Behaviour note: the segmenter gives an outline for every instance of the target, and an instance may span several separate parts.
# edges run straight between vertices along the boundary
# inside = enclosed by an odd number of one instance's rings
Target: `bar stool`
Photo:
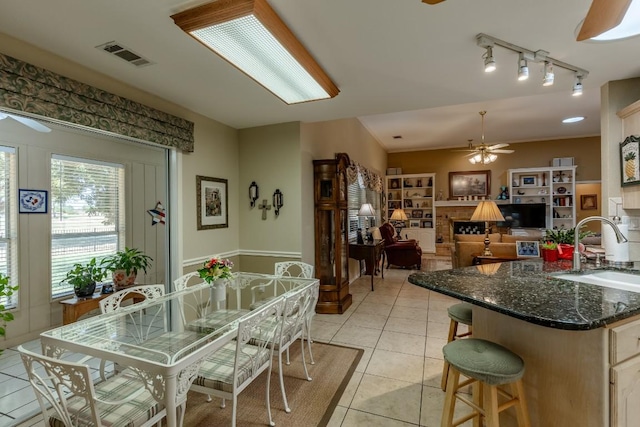
[[[454,427],[474,418],[474,426],[480,426],[484,417],[486,427],[499,427],[499,413],[513,406],[515,407],[518,427],[531,427],[524,394],[522,379],[524,372],[524,361],[517,355],[501,345],[486,340],[473,338],[447,343],[443,348],[444,357],[450,364],[449,376],[445,398],[441,427]],[[454,414],[456,398],[465,403],[473,409],[471,413],[454,421]],[[473,383],[473,402],[459,392],[460,389]],[[511,389],[510,394],[497,387],[509,384]],[[499,404],[498,399],[498,393],[507,398],[506,402]],[[460,374],[469,378],[460,383]]]
[[[450,322],[448,337],[448,343],[460,338],[466,337],[472,335],[472,305],[467,303],[461,303],[451,306],[447,309]],[[449,369],[449,364],[445,359],[441,383],[441,390],[446,391],[447,380]],[[460,323],[468,326],[468,332],[462,334],[458,334],[458,327]]]

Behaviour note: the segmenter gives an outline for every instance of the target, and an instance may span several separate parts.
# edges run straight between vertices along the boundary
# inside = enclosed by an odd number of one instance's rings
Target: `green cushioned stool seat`
[[[452,341],[443,347],[443,353],[446,361],[467,377],[476,379],[490,385],[498,385],[511,383],[521,379],[524,373],[524,361],[517,355],[501,345],[486,340],[475,338],[467,338],[469,339]]]
[[[447,310],[448,312],[448,316],[453,320],[466,325],[472,325],[472,305],[468,303],[460,303],[449,307]]]

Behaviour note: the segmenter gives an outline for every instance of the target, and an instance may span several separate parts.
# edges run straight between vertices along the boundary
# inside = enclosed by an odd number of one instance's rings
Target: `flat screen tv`
[[[537,203],[533,204],[511,204],[497,205],[505,219],[505,222],[497,222],[496,225],[500,227],[521,228],[546,228],[547,206],[543,203]]]

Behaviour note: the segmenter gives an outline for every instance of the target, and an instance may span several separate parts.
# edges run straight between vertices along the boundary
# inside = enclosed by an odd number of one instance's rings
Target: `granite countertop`
[[[608,288],[600,286],[565,280],[553,276],[553,274],[571,270],[571,261],[545,262],[540,258],[535,259],[467,267],[453,270],[414,273],[409,276],[410,283],[516,318],[532,323],[557,329],[576,330],[587,330],[594,329],[640,314],[640,293]],[[622,271],[640,275],[640,269],[618,269],[602,267],[596,270],[609,270]],[[583,273],[592,273],[596,268],[591,264],[584,264]]]

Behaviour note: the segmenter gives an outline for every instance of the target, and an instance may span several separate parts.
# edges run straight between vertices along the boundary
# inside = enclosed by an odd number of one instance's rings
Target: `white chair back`
[[[303,262],[297,261],[289,261],[285,262],[279,262],[275,263],[275,276],[299,277],[308,278],[313,278],[314,270],[314,266]]]
[[[128,295],[133,294],[139,294],[150,300],[165,295],[165,286],[161,284],[157,284],[155,285],[141,285],[132,287],[118,291],[99,301],[101,313],[107,313],[115,311],[121,307],[123,302]]]

